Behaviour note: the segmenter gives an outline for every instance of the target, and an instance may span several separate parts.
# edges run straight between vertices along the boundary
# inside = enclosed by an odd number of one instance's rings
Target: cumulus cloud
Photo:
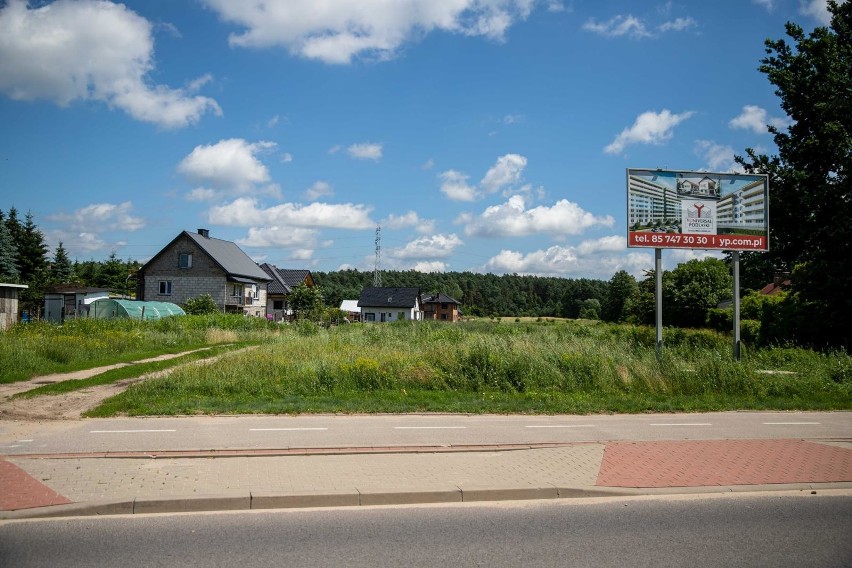
[[[373,228],[375,224],[369,217],[372,208],[359,204],[332,204],[316,202],[306,205],[291,203],[284,203],[266,208],[261,208],[255,198],[241,197],[228,204],[212,207],[208,213],[210,224],[247,227],[274,226],[318,228],[322,227],[344,229],[362,229]]]
[[[75,231],[81,231],[95,233],[120,230],[125,231],[135,231],[145,227],[144,219],[132,216],[130,213],[133,207],[132,202],[128,201],[119,204],[103,203],[92,204],[76,210],[70,214],[56,214],[47,218],[67,224],[69,228]]]
[[[469,236],[496,237],[514,237],[535,234],[568,235],[577,235],[594,226],[613,226],[614,218],[608,215],[599,217],[584,210],[576,203],[564,199],[556,202],[552,207],[540,206],[528,210],[523,196],[514,194],[506,203],[486,208],[478,217],[466,216],[459,217],[459,221],[465,224],[464,233]]]
[[[764,109],[755,105],[745,105],[741,113],[736,117],[729,121],[729,127],[735,129],[743,129],[750,130],[758,134],[763,134],[768,133],[767,124],[779,129],[786,128],[790,124],[789,120],[783,118],[769,117],[768,112]]]
[[[477,197],[477,189],[467,183],[469,176],[455,170],[448,170],[438,175],[441,180],[441,191],[450,199],[456,201],[474,201]]]
[[[221,110],[214,99],[192,94],[211,78],[207,74],[184,88],[173,88],[163,85],[152,85],[147,78],[155,69],[152,24],[123,5],[99,0],[61,0],[36,8],[29,8],[24,0],[9,0],[5,7],[0,9],[0,91],[15,100],[50,100],[64,107],[76,101],[98,101],[122,110],[137,120],[153,123],[164,128],[179,128],[195,123],[208,111],[221,116]]]
[[[447,235],[439,234],[437,235],[420,237],[408,243],[404,247],[389,249],[386,254],[392,258],[403,259],[427,259],[446,258],[450,256],[457,247],[464,243],[457,235],[453,234]]]
[[[774,10],[775,4],[775,0],[753,0],[754,3],[764,7],[767,11],[771,11]]]
[[[305,193],[305,197],[310,201],[314,201],[322,197],[330,196],[334,193],[330,185],[326,182],[321,180],[314,183]]]
[[[381,221],[381,225],[390,229],[413,229],[420,233],[425,234],[434,232],[435,228],[435,221],[430,219],[422,219],[415,211],[409,211],[402,215],[391,214],[385,219]]]
[[[742,171],[740,167],[735,160],[735,151],[731,146],[719,144],[712,141],[704,140],[697,140],[695,143],[695,154],[706,160],[707,164],[707,169],[714,171],[728,172],[735,171],[739,172]]]
[[[251,143],[243,139],[223,139],[214,144],[197,146],[178,164],[177,171],[190,181],[204,185],[188,193],[187,199],[197,201],[214,199],[227,195],[256,192],[274,195],[280,194],[278,186],[270,183],[271,179],[268,168],[258,157],[258,155],[271,152],[276,148],[276,143],[264,141]],[[257,187],[263,184],[269,184],[262,188]]]
[[[693,115],[695,111],[688,111],[678,114],[674,114],[664,108],[660,113],[648,111],[639,115],[633,125],[623,130],[612,143],[605,147],[604,151],[609,154],[619,154],[629,145],[637,143],[650,144],[660,144],[672,138],[674,127]]]
[[[521,181],[524,168],[527,164],[527,158],[518,154],[507,154],[498,158],[494,166],[490,168],[477,186],[471,186],[468,182],[469,176],[456,170],[448,170],[438,175],[441,180],[441,190],[449,199],[457,201],[473,201],[485,195],[509,188]]]
[[[374,143],[363,143],[361,144],[353,144],[347,148],[347,153],[352,157],[358,159],[378,161],[382,156],[383,149],[382,144]]]
[[[268,226],[260,228],[254,227],[249,228],[247,237],[237,240],[237,244],[249,247],[281,247],[285,248],[296,247],[307,247],[312,249],[316,247],[317,239],[317,231],[312,229],[287,226]]]
[[[527,159],[523,156],[516,154],[508,154],[498,158],[497,163],[491,168],[488,171],[480,183],[481,188],[487,193],[494,193],[506,187],[517,183],[521,178],[523,171],[527,164]]]
[[[413,270],[424,273],[441,273],[446,271],[447,267],[446,263],[439,261],[423,261],[414,263]]]
[[[617,271],[624,270],[638,276],[654,264],[652,257],[648,252],[626,252],[626,239],[620,236],[612,236],[592,241],[585,241],[576,246],[553,246],[546,249],[524,253],[505,249],[490,259],[484,266],[485,270],[497,273],[533,274],[547,276],[582,277],[608,279]]]
[[[230,46],[258,48],[283,47],[293,55],[322,61],[329,64],[349,64],[356,56],[384,60],[391,59],[404,44],[435,31],[442,31],[470,36],[482,36],[501,42],[508,28],[527,17],[533,8],[534,0],[453,0],[445,3],[432,0],[361,0],[354,2],[347,0],[272,0],[264,2],[237,2],[233,0],[202,0],[224,20],[244,29],[229,36]]]

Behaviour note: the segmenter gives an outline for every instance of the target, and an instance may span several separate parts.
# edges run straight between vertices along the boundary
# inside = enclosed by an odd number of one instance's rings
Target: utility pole
[[[373,287],[382,287],[381,276],[381,227],[378,225],[375,232],[375,258],[373,282]]]

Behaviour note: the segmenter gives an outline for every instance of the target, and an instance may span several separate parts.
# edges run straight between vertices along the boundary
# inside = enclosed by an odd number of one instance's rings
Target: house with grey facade
[[[289,321],[295,316],[289,301],[293,288],[302,284],[310,288],[314,286],[314,280],[309,270],[299,269],[281,269],[269,263],[264,263],[259,266],[271,279],[267,291],[267,314],[275,321]]]
[[[266,316],[267,288],[272,279],[267,273],[233,242],[211,237],[207,229],[200,229],[195,233],[183,231],[153,257],[140,269],[137,287],[137,298],[141,300],[171,302],[180,305],[193,298],[209,293],[222,311],[260,317]]]

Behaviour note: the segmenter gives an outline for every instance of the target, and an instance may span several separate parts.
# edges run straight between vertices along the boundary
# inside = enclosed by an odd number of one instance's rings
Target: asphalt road
[[[514,566],[693,566],[852,567],[852,495],[780,494],[584,500],[441,506],[375,508],[60,519],[0,524],[0,566],[141,566],[338,566],[357,567],[394,566],[491,567]]]
[[[334,415],[287,416],[236,416],[157,418],[127,418],[67,421],[16,422],[0,420],[0,454],[221,449],[267,449],[412,445],[507,444],[592,441],[694,439],[852,439],[852,412],[724,412],[719,413],[567,416],[472,416],[443,414],[342,416]]]

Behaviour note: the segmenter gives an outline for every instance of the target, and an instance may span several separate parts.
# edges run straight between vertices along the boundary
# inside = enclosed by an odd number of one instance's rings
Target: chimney
[[[200,236],[207,238],[209,238],[209,229],[199,228],[197,231]]]

